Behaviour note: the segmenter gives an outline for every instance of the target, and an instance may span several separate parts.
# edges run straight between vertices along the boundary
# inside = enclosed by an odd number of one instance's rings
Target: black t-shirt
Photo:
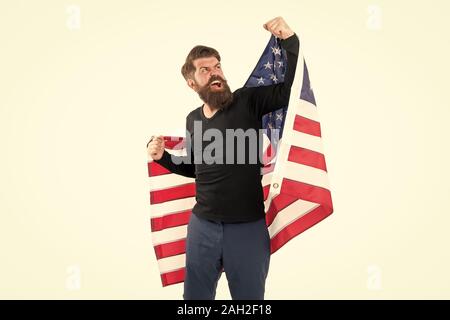
[[[254,87],[243,87],[233,91],[233,102],[225,109],[219,110],[210,118],[206,118],[203,112],[203,105],[190,112],[186,119],[186,129],[190,135],[186,140],[190,156],[184,157],[185,163],[174,160],[166,150],[161,159],[155,161],[174,173],[189,177],[194,177],[196,184],[196,203],[192,212],[198,216],[210,220],[230,223],[254,221],[265,216],[261,169],[262,165],[260,156],[262,152],[262,141],[259,134],[262,127],[262,116],[268,113],[288,105],[292,83],[294,78],[298,58],[299,44],[298,36],[294,35],[280,42],[287,54],[287,64],[283,83]],[[249,144],[250,139],[245,139],[245,163],[238,162],[238,144],[236,138],[232,136],[232,131],[226,129],[236,130],[241,129],[245,132],[249,129],[257,134],[258,140],[257,146]],[[211,146],[216,140],[214,135],[207,138],[204,134],[207,129],[214,129],[222,134],[224,148],[218,153],[211,150],[220,150]],[[212,155],[217,161],[211,163],[212,158],[205,156],[201,163],[197,163],[199,158],[194,158],[203,153],[207,155]],[[234,155],[226,154],[226,145],[234,142]],[[195,120],[196,122],[197,133],[194,129]],[[210,145],[208,153],[204,150]]]

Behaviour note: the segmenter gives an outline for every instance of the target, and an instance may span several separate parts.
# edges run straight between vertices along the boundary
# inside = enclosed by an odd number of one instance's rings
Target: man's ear
[[[196,87],[195,83],[193,79],[188,78],[187,81],[187,85],[192,89],[196,91]]]

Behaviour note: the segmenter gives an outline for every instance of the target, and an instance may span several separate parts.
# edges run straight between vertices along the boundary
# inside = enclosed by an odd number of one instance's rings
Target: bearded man
[[[287,65],[283,82],[265,86],[240,88],[232,92],[223,73],[220,56],[217,50],[203,45],[195,46],[189,53],[181,70],[188,86],[198,94],[203,104],[188,114],[186,120],[187,142],[191,161],[180,161],[179,157],[170,154],[165,150],[163,136],[153,137],[148,145],[148,152],[153,160],[174,173],[195,178],[196,186],[196,203],[192,211],[187,229],[186,246],[186,262],[183,298],[187,300],[194,299],[215,299],[217,284],[223,270],[226,275],[232,299],[237,300],[247,299],[258,300],[264,299],[266,277],[269,269],[270,255],[270,238],[265,219],[263,190],[261,182],[261,161],[251,163],[247,161],[255,151],[260,155],[262,150],[259,141],[244,140],[243,146],[235,146],[225,132],[230,129],[247,131],[262,129],[262,116],[288,105],[299,52],[299,39],[282,17],[277,17],[264,24],[264,28],[280,39],[281,47],[287,52]],[[200,157],[211,142],[206,139],[194,139],[196,135],[204,136],[209,129],[222,133],[225,142],[223,148],[215,154],[216,161],[211,162]],[[237,157],[241,156],[244,149],[244,163],[236,163]]]

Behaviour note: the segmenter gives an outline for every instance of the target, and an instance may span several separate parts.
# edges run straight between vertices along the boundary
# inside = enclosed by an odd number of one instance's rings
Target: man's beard
[[[207,84],[199,89],[198,93],[201,99],[213,109],[224,109],[228,107],[232,103],[233,99],[233,94],[228,86],[227,81],[219,76],[212,76]],[[213,89],[210,84],[218,79],[221,83],[221,89]]]

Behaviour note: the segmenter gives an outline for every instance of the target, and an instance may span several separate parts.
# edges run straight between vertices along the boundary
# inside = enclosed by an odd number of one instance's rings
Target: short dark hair
[[[193,78],[193,74],[195,73],[195,67],[193,63],[193,61],[199,58],[210,57],[212,56],[217,58],[218,61],[222,60],[221,59],[220,55],[216,49],[209,47],[201,45],[197,45],[190,51],[188,55],[184,64],[181,69],[181,72],[183,76],[186,80],[189,78]]]

